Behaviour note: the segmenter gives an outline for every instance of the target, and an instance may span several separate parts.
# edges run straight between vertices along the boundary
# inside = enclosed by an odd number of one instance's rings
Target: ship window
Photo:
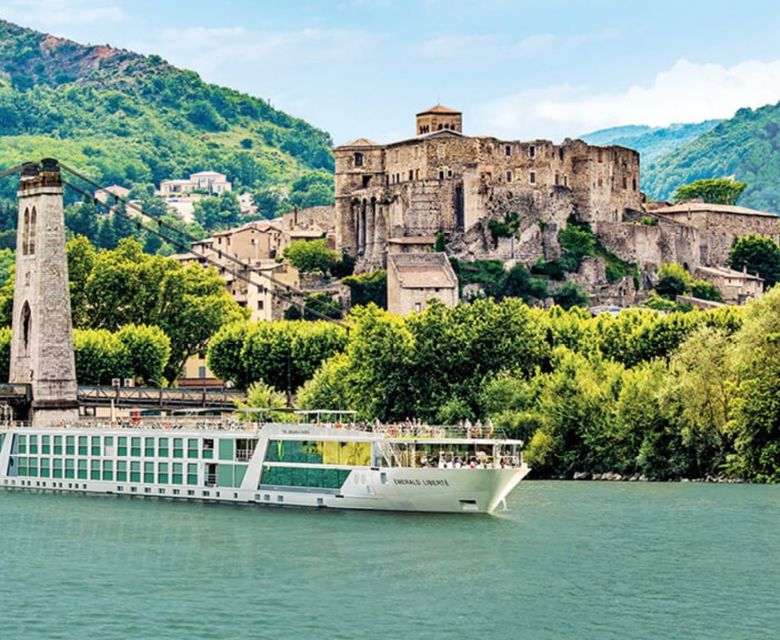
[[[155,483],[154,462],[144,462],[144,483]]]
[[[41,453],[47,455],[51,453],[50,446],[50,436],[44,434],[41,439]]]
[[[102,479],[105,481],[109,481],[113,480],[113,460],[103,460],[103,468]]]
[[[88,474],[87,463],[87,459],[79,459],[77,469],[77,479],[86,479]]]
[[[141,470],[140,461],[131,461],[130,472],[130,481],[137,483],[141,481]]]
[[[55,458],[53,461],[52,477],[60,479],[63,477],[63,460],[59,458]]]
[[[40,476],[46,478],[50,477],[50,458],[40,458]]]
[[[146,437],[144,445],[144,453],[145,457],[155,457],[155,442],[154,438]]]
[[[117,461],[116,468],[116,480],[126,482],[127,480],[127,461],[121,460]]]
[[[169,484],[169,463],[158,463],[158,484]]]
[[[206,459],[213,459],[214,449],[214,439],[204,439],[202,446],[202,457]]]
[[[183,449],[183,438],[173,438],[173,458],[184,458]]]
[[[196,485],[198,481],[197,464],[187,464],[187,484],[192,485]]]
[[[92,460],[90,466],[90,479],[95,480],[101,480],[100,471],[100,460]]]
[[[131,457],[141,457],[141,437],[131,437]]]
[[[75,459],[65,459],[65,478],[70,479],[75,479]]]
[[[194,438],[190,438],[188,441],[188,452],[187,454],[188,458],[198,458],[198,440]]]
[[[38,444],[37,435],[31,435],[29,438],[29,453],[34,454],[38,454]]]
[[[117,438],[117,456],[127,456],[127,437],[121,436]]]
[[[172,484],[179,485],[183,485],[183,463],[173,463],[172,469],[173,471],[172,480]]]
[[[158,457],[162,457],[165,458],[169,457],[169,438],[158,438]]]
[[[27,435],[17,435],[18,449],[18,453],[23,454],[27,452]]]
[[[91,439],[91,456],[101,456],[100,436],[93,436]]]

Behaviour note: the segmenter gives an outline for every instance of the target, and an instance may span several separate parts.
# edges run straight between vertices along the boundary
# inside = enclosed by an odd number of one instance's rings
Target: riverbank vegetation
[[[413,416],[432,422],[490,419],[508,435],[526,440],[529,462],[539,477],[571,477],[575,472],[639,474],[658,479],[724,476],[771,482],[780,481],[780,329],[780,291],[779,287],[746,308],[724,307],[709,311],[661,313],[645,308],[592,317],[584,309],[532,309],[517,299],[481,300],[448,309],[436,303],[421,313],[402,318],[375,307],[356,308],[348,319],[349,332],[325,324],[313,330],[311,323],[273,323],[260,326],[242,323],[222,330],[211,342],[209,361],[214,372],[242,384],[259,380],[281,391],[300,381],[296,396],[298,407],[355,409],[363,419],[400,420]],[[256,345],[246,337],[252,334],[264,336]],[[236,369],[239,362],[254,362],[251,368]],[[278,358],[271,344],[284,343]]]

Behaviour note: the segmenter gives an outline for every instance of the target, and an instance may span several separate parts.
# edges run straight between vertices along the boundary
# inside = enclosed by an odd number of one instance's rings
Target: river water
[[[509,500],[509,510],[495,517],[388,514],[203,505],[124,498],[43,495],[0,491],[0,639],[267,638],[440,638],[755,639],[780,637],[780,486],[562,482],[523,482]]]

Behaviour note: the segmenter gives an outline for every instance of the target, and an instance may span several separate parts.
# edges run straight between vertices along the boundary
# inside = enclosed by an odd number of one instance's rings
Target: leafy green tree
[[[573,281],[568,281],[560,288],[553,292],[552,296],[555,303],[565,309],[569,309],[575,307],[584,307],[588,305],[589,299],[586,293],[584,292],[579,284]]]
[[[9,249],[0,249],[0,287],[11,278],[14,271],[15,261],[15,252]]]
[[[753,234],[736,239],[730,252],[729,259],[729,266],[734,269],[739,270],[747,269],[749,273],[758,275],[764,279],[766,288],[774,286],[780,279],[780,246],[771,239]]]
[[[4,382],[9,381],[10,373],[10,361],[11,341],[12,335],[10,327],[0,327],[0,381]]]
[[[260,381],[251,384],[247,390],[247,400],[238,404],[238,409],[267,409],[271,410],[260,414],[247,412],[243,415],[242,419],[249,421],[290,422],[295,416],[288,411],[284,411],[287,407],[287,402],[284,393],[278,391],[273,387]]]
[[[734,205],[747,187],[747,183],[734,180],[733,178],[716,178],[714,179],[704,179],[696,180],[689,184],[678,187],[673,196],[673,200],[677,203],[688,200],[702,199],[706,203],[730,205]]]
[[[86,285],[95,263],[96,253],[92,245],[85,236],[76,236],[68,242],[66,247],[71,305],[71,310],[73,325],[78,327],[85,326],[88,322],[89,307],[86,290]]]
[[[124,239],[115,251],[99,251],[86,285],[86,296],[89,301],[87,327],[116,330],[127,324],[152,324],[160,327],[171,340],[171,355],[164,373],[168,380],[175,380],[187,358],[205,348],[209,339],[222,325],[246,316],[246,311],[241,309],[225,290],[223,282],[214,268],[204,269],[199,265],[184,266],[172,259],[144,254],[136,240]]]
[[[129,356],[126,346],[118,339],[117,335],[105,329],[75,329],[73,335],[77,378],[80,384],[93,385],[101,385],[110,384],[113,378],[121,378],[132,377],[133,371],[129,361]]]
[[[342,351],[346,343],[346,331],[340,326],[324,321],[307,322],[297,321],[281,321],[279,322],[239,323],[224,327],[210,340],[208,352],[209,367],[220,377],[241,387],[246,387],[253,382],[262,381],[280,391],[295,390],[313,376],[318,367],[331,356]]]
[[[659,279],[654,290],[663,297],[674,301],[678,295],[682,295],[689,291],[692,280],[690,273],[681,265],[673,263],[662,265],[658,273]]]
[[[379,307],[385,309],[387,308],[387,274],[385,270],[378,270],[347,277],[341,281],[350,288],[351,300],[351,306],[374,304]]]
[[[328,248],[325,239],[317,240],[303,240],[293,241],[283,250],[283,254],[289,263],[304,273],[319,273],[326,276],[338,261],[340,257],[338,252]]]
[[[733,365],[739,384],[733,426],[736,437],[736,453],[731,460],[732,471],[751,480],[780,483],[780,395],[776,392],[780,386],[780,288],[775,287],[761,299],[750,304],[742,329],[736,335],[736,350]]]
[[[125,347],[127,354],[127,362],[133,373],[134,377],[143,383],[155,386],[162,386],[164,382],[164,371],[171,354],[171,342],[167,335],[157,326],[129,324],[122,327],[116,335],[117,339]]]
[[[723,302],[722,294],[718,287],[711,283],[700,280],[693,280],[690,285],[690,291],[692,296],[699,299],[708,300],[719,302]]]
[[[269,187],[265,187],[252,192],[252,202],[262,218],[269,219],[273,219],[276,215],[277,211],[284,200],[284,193],[277,188]]]

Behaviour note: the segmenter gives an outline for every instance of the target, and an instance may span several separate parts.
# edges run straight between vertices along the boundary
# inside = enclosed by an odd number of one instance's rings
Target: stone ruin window
[[[568,187],[568,176],[564,175],[563,177],[563,181],[564,187]]]
[[[21,318],[22,332],[24,352],[27,353],[29,349],[29,343],[31,324],[31,313],[29,303],[25,301],[22,311]]]
[[[558,152],[560,161],[563,161],[564,159],[564,149],[561,147]]]
[[[627,177],[625,176],[624,175],[622,180],[623,184],[623,189],[627,189],[628,187],[627,181]]]
[[[512,172],[511,170],[506,172],[506,180],[507,182],[511,182],[512,180]]]
[[[364,157],[362,153],[356,152],[354,155],[354,166],[357,167],[362,167],[364,164]]]
[[[438,179],[440,180],[444,180],[445,178],[445,173],[444,169],[439,169],[438,174]]]
[[[600,147],[597,152],[598,162],[601,163],[603,162],[603,151]]]
[[[450,178],[454,177],[453,176],[453,172],[452,169],[448,169],[447,173],[447,177]]]
[[[365,175],[362,178],[362,184],[363,188],[367,188],[370,184],[371,176]]]
[[[632,179],[632,187],[633,191],[637,191],[637,181],[635,177],[633,178]]]
[[[529,180],[531,184],[535,184],[536,182],[536,172],[532,171],[531,171],[529,175]]]
[[[413,170],[409,170],[408,174],[409,178],[410,181],[414,180],[414,172]]]
[[[558,173],[555,174],[554,182],[555,186],[559,186],[560,181],[560,177]]]
[[[510,145],[505,145],[505,156],[507,156],[507,157],[512,155],[512,150]]]
[[[35,207],[33,207],[32,211],[26,208],[23,217],[22,244],[22,255],[33,255],[35,252],[37,213]]]
[[[531,158],[535,158],[536,152],[536,147],[533,145],[532,144],[529,148],[529,157]]]

